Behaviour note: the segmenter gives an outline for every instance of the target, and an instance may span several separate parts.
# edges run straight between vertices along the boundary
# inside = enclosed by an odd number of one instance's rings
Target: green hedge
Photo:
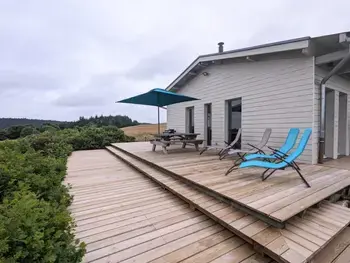
[[[93,149],[102,148],[112,142],[132,141],[134,139],[124,135],[123,131],[113,127],[83,127],[56,131],[50,131],[16,140],[0,142],[0,262],[80,262],[85,252],[85,244],[75,239],[73,234],[74,222],[67,208],[71,203],[72,199],[66,186],[62,184],[66,173],[67,156],[74,150]]]

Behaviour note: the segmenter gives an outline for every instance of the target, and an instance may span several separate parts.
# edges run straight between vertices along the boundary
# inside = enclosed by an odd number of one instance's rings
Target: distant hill
[[[135,120],[133,120],[127,116],[118,115],[114,116],[96,116],[98,115],[87,118],[81,117],[75,121],[68,121],[42,120],[38,119],[16,118],[0,118],[0,141],[11,139],[15,139],[47,131],[53,130],[55,131],[61,129],[81,127],[93,125],[98,127],[111,126],[121,128],[123,127],[139,125],[139,123]]]
[[[140,123],[135,120],[133,120],[127,116],[120,115],[112,116],[104,116],[94,116],[86,118],[87,117],[81,117],[75,121],[68,121],[46,120],[37,119],[17,118],[0,118],[0,130],[8,128],[12,126],[20,126],[31,125],[40,128],[43,124],[48,123],[58,125],[62,128],[69,128],[79,126],[83,126],[87,125],[92,124],[99,126],[106,126],[110,125],[115,126],[120,128],[128,126],[139,125]]]
[[[0,118],[0,129],[8,128],[9,127],[19,125],[23,126],[26,125],[32,125],[36,127],[41,127],[44,123],[48,123],[57,124],[65,123],[64,121],[46,120],[35,119],[19,118]]]

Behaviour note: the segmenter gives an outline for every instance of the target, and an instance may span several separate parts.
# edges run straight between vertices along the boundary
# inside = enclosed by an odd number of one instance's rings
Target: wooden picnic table
[[[203,144],[203,140],[200,140],[196,139],[198,135],[201,135],[198,133],[181,133],[177,132],[175,133],[166,133],[158,134],[154,135],[155,138],[149,142],[153,145],[152,147],[152,151],[155,151],[157,145],[163,146],[162,147],[163,153],[167,153],[167,149],[170,145],[182,143],[182,148],[184,148],[189,144],[193,144],[198,152],[199,148],[199,144]]]

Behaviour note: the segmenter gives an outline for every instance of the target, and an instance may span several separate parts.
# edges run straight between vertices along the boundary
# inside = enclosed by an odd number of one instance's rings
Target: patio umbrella
[[[189,101],[198,100],[198,99],[179,94],[167,91],[162,89],[157,88],[149,91],[150,92],[145,93],[132,97],[122,100],[116,102],[119,103],[125,103],[145,105],[156,106],[158,107],[158,134],[160,134],[160,124],[159,107],[162,107],[178,103]]]

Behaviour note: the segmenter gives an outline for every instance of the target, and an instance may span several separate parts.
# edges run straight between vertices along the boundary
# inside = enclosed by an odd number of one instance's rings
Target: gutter
[[[350,61],[350,51],[323,79],[322,79],[319,85],[321,98],[320,101],[320,107],[321,111],[320,118],[320,127],[319,142],[318,161],[321,165],[323,162],[325,150],[325,119],[326,107],[325,103],[326,89],[326,82],[334,75],[349,61]]]

